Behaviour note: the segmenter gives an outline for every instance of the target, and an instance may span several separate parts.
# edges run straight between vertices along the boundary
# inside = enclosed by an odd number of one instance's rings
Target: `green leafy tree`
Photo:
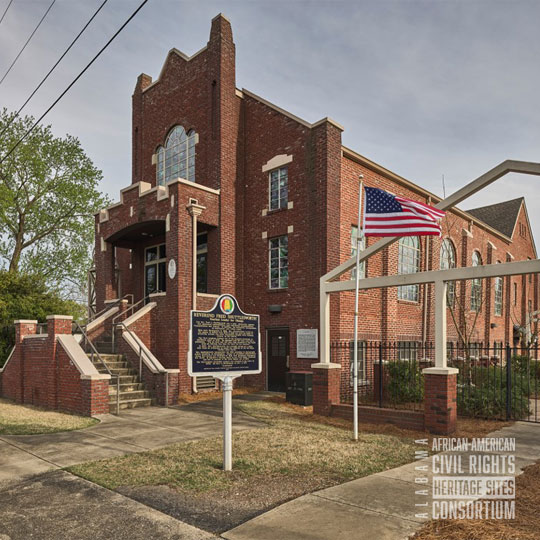
[[[85,154],[78,139],[68,134],[64,139],[53,136],[50,126],[39,125],[0,165],[0,263],[12,273],[29,273],[43,276],[48,286],[60,292],[65,297],[74,297],[74,292],[80,298],[86,282],[86,273],[91,264],[91,249],[94,229],[93,214],[108,203],[108,199],[99,192],[98,187],[102,174]],[[0,160],[6,155],[34,123],[33,117],[16,118],[5,109],[0,114]]]
[[[14,330],[13,321],[17,319],[27,319],[45,322],[47,315],[52,314],[72,315],[77,320],[81,320],[85,315],[85,310],[81,305],[71,300],[63,300],[54,293],[49,291],[43,277],[36,275],[23,275],[7,271],[0,271],[0,367],[4,363],[14,344]]]

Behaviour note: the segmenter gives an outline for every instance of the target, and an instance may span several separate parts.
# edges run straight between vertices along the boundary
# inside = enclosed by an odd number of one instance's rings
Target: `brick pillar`
[[[56,352],[57,343],[56,336],[62,334],[72,334],[72,323],[73,317],[64,315],[49,315],[47,318],[47,330],[48,340],[47,353],[49,359],[47,373],[43,376],[47,377],[47,400],[48,406],[52,409],[58,409],[59,377],[59,367]]]
[[[424,375],[425,395],[424,399],[425,415],[425,427],[431,433],[443,435],[450,435],[456,431],[457,423],[457,376],[458,370],[454,368],[428,368],[423,371]]]
[[[25,336],[36,334],[37,330],[37,320],[14,320],[15,330],[15,349],[11,361],[13,365],[12,369],[17,370],[14,374],[12,379],[8,382],[3,380],[3,385],[2,390],[3,394],[14,399],[20,403],[24,403],[24,357],[23,340]],[[6,390],[7,385],[15,382],[14,378],[17,378],[16,389],[12,389]]]
[[[332,405],[340,403],[340,383],[341,365],[333,363],[318,363],[311,365],[313,372],[313,413],[319,415],[330,416]]]

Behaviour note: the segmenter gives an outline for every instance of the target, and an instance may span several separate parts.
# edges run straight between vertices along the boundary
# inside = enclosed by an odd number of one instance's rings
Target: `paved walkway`
[[[144,451],[186,441],[216,436],[222,434],[222,407],[220,401],[195,403],[177,408],[146,407],[123,411],[120,416],[104,415],[99,424],[83,430],[51,434],[36,435],[0,436],[0,488],[40,473],[69,466],[87,461],[106,458],[124,454]],[[261,423],[249,416],[238,411],[233,411],[233,430],[242,430],[260,427]],[[260,399],[260,395],[255,395],[252,399]]]
[[[432,477],[432,460],[419,461],[304,496],[280,506],[245,523],[223,534],[222,537],[228,540],[315,540],[347,540],[353,539],[402,540],[420,528],[424,519],[414,517],[420,510],[414,506],[419,497],[414,492],[422,487],[414,480],[420,476],[426,476],[429,490]],[[516,455],[516,471],[540,459],[540,424],[519,422],[488,435],[494,437],[516,437]],[[427,472],[420,472],[415,468],[427,464]],[[462,460],[466,472],[468,458]],[[462,456],[467,457],[465,451]]]
[[[67,537],[83,540],[145,540],[152,538],[167,540],[200,540],[215,539],[213,535],[119,494],[58,469],[83,462],[153,449],[176,443],[219,435],[222,431],[222,403],[218,400],[191,404],[176,408],[149,407],[123,411],[120,416],[104,415],[96,426],[82,430],[54,434],[0,437],[0,540],[24,540],[31,538],[50,540]],[[257,428],[265,425],[238,411],[233,411],[233,430],[240,430]],[[260,399],[266,395],[261,392],[243,399]]]
[[[63,471],[55,470],[34,477],[0,490],[0,540],[26,540],[32,538],[42,540],[57,540],[63,538],[69,538],[79,540],[144,540],[154,539],[167,540],[203,540],[216,539],[213,535],[189,525],[140,503]]]

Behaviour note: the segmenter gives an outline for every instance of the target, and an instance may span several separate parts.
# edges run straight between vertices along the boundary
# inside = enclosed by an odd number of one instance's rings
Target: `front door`
[[[289,329],[272,329],[267,332],[268,340],[267,362],[268,382],[268,391],[285,391],[286,380],[285,380],[288,369],[289,349]]]

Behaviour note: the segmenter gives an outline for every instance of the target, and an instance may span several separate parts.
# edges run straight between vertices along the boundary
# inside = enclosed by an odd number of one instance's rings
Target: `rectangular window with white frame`
[[[269,211],[287,208],[288,200],[288,167],[283,167],[277,168],[269,172]]]
[[[397,357],[399,361],[403,361],[416,362],[418,359],[418,343],[414,341],[399,341],[397,351]]]
[[[282,289],[288,287],[288,239],[287,235],[269,239],[269,281],[270,289]]]
[[[358,341],[357,344],[358,356],[357,354],[358,366],[358,378],[359,384],[364,384],[367,382],[366,367],[367,345],[365,341]],[[354,384],[354,341],[351,341],[349,346],[350,350],[350,386],[352,387]]]
[[[145,296],[155,293],[166,291],[166,248],[164,243],[146,248],[144,261],[145,267]]]
[[[357,226],[353,225],[351,227],[351,256],[355,258],[357,250],[359,230]],[[365,261],[362,261],[359,266],[359,278],[361,279],[365,278]],[[365,249],[366,240],[364,235],[360,239],[360,253]],[[351,272],[351,279],[356,279],[356,268],[354,267]]]

